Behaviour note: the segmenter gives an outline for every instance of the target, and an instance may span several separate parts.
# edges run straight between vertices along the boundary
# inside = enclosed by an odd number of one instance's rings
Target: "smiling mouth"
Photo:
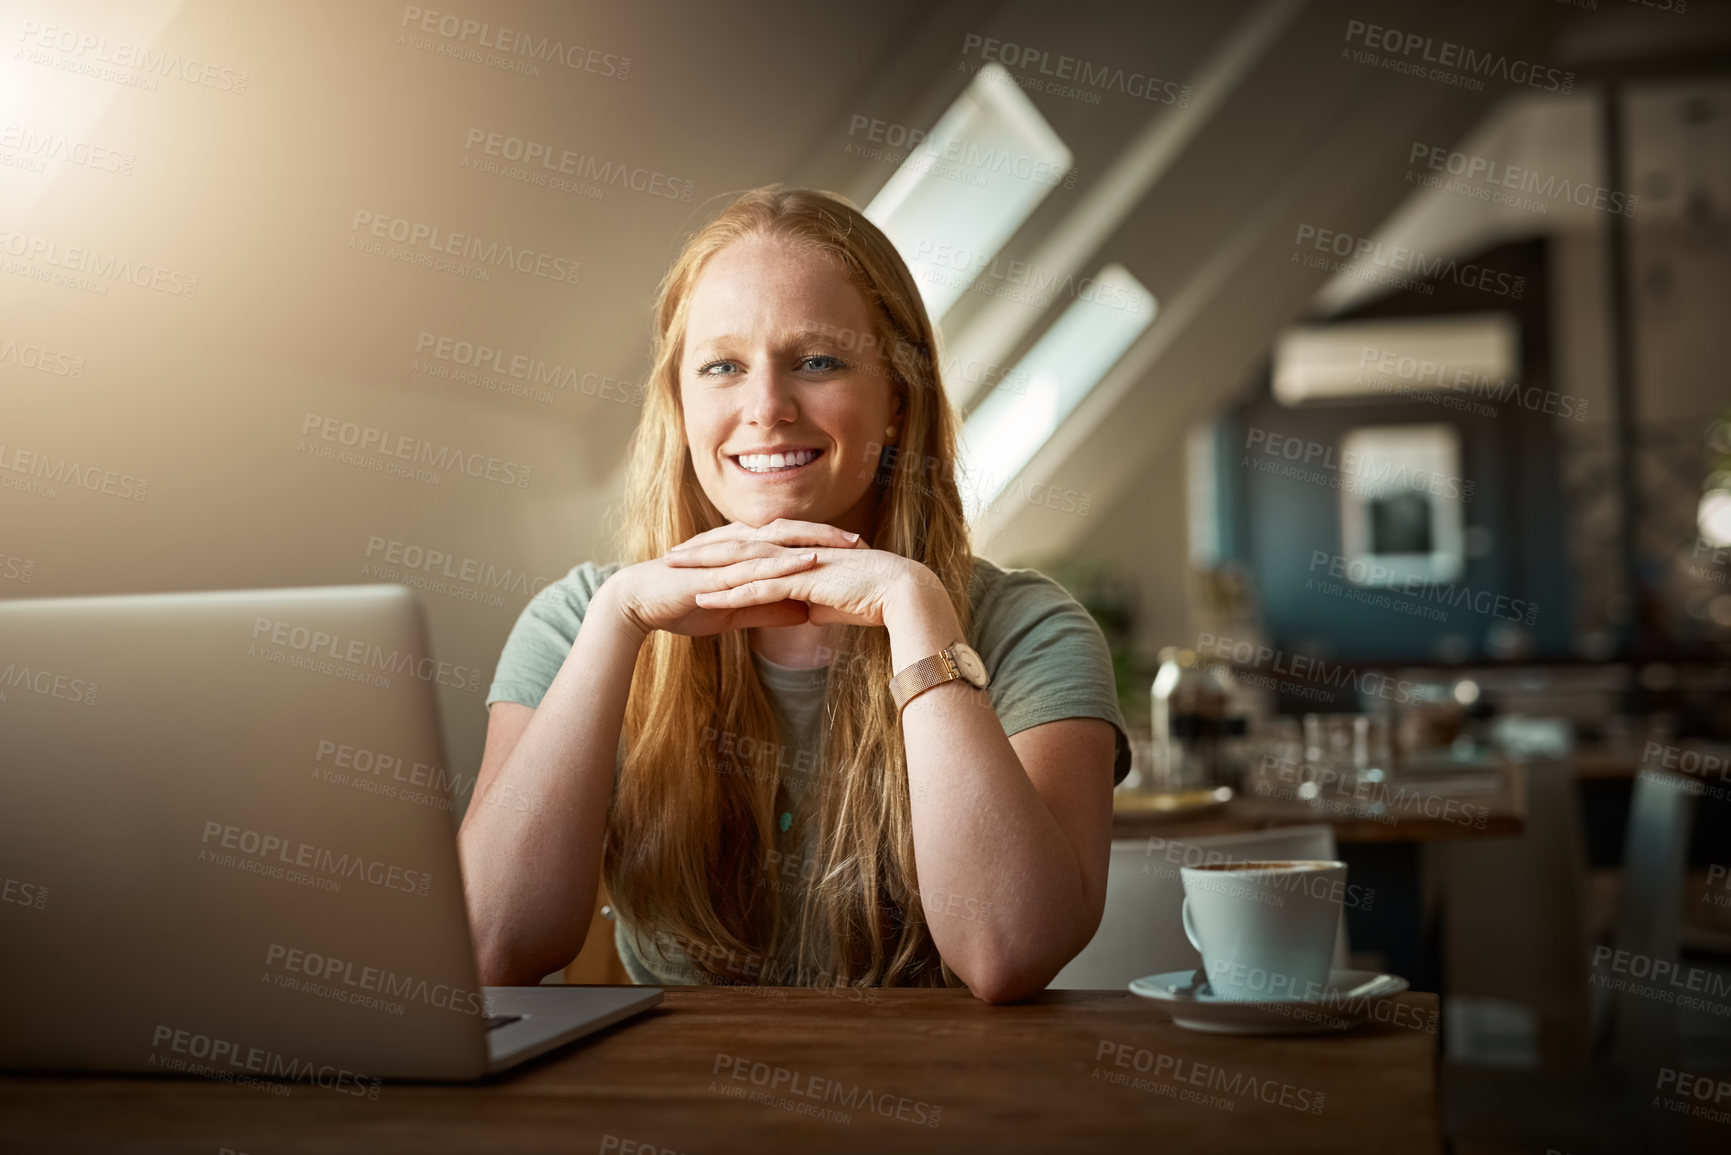
[[[802,449],[783,454],[755,454],[733,455],[729,459],[742,471],[755,475],[791,475],[812,464],[822,456],[823,449]]]

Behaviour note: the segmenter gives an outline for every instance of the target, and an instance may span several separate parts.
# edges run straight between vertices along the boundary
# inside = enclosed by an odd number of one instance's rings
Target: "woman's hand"
[[[840,624],[884,626],[893,595],[911,583],[935,584],[937,580],[924,566],[900,555],[871,549],[864,541],[826,524],[780,519],[758,528],[735,522],[697,536],[669,553],[664,560],[670,568],[707,576],[693,602],[705,611],[741,613],[803,603],[807,613],[799,618],[817,625]],[[787,559],[814,555],[816,561],[790,565]],[[789,622],[751,622],[757,626]]]
[[[779,521],[758,529],[738,522],[695,536],[663,557],[625,567],[602,587],[626,622],[642,636],[658,629],[689,636],[704,636],[743,628],[797,625],[808,621],[804,602],[780,598],[757,600],[735,606],[716,606],[697,601],[700,594],[784,577],[816,565],[813,544],[853,548],[844,532],[830,525]],[[732,543],[725,560],[706,560],[693,565],[691,557],[715,558],[712,548],[723,541]]]

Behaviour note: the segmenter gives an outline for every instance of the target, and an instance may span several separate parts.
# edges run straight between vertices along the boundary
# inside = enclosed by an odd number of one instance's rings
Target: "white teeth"
[[[809,463],[818,455],[818,451],[809,449],[785,453],[740,455],[736,459],[743,468],[755,472],[763,472],[801,466]]]

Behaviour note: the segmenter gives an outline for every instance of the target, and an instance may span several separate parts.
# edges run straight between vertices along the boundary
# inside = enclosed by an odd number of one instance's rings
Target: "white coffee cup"
[[[1340,861],[1283,860],[1226,863],[1180,868],[1185,897],[1182,918],[1187,937],[1203,956],[1204,970],[1213,995],[1231,1000],[1272,1001],[1319,998],[1325,992],[1343,906],[1347,865]]]

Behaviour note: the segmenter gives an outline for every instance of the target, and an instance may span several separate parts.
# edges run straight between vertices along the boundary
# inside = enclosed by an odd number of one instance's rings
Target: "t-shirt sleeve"
[[[587,561],[536,594],[520,614],[504,644],[486,700],[487,707],[500,700],[511,701],[537,708],[572,648],[589,603],[599,586],[619,568],[618,564],[602,566]]]
[[[984,606],[972,633],[991,680],[988,690],[1006,735],[1063,718],[1094,717],[1109,721],[1115,729],[1114,785],[1123,781],[1130,769],[1131,757],[1127,728],[1118,699],[1112,660],[1104,635],[1088,611],[1058,583],[1033,570],[1007,570]]]

